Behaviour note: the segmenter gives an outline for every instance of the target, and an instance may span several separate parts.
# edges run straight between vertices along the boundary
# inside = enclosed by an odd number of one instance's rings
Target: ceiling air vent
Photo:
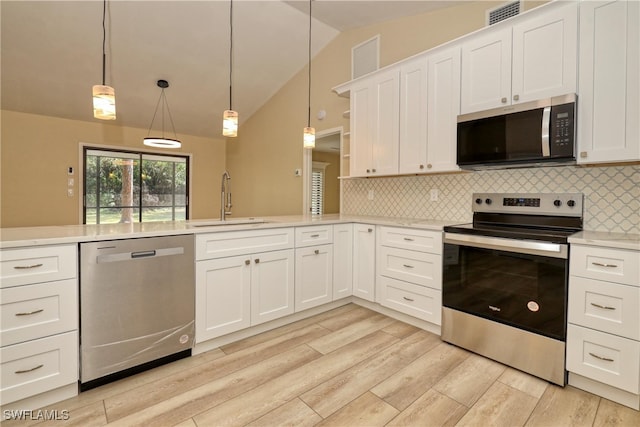
[[[486,16],[487,25],[492,25],[511,17],[518,15],[522,9],[521,0],[517,0],[505,4],[501,6],[491,9],[487,11]]]

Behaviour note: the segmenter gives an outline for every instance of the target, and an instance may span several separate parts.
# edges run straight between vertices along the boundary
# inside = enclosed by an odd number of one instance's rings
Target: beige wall
[[[340,158],[340,153],[334,153],[314,151],[311,160],[330,164],[325,168],[324,199],[324,213],[328,214],[339,213],[340,205],[340,183],[338,178],[339,174]]]
[[[141,144],[148,130],[118,126],[101,122],[85,122],[2,110],[1,123],[1,215],[0,222],[2,227],[79,224],[82,220],[80,213],[80,198],[82,193],[80,169],[81,163],[79,147],[81,143],[154,152]],[[192,154],[191,185],[191,218],[210,218],[219,216],[219,195],[220,177],[224,169],[225,149],[224,141],[185,135],[177,135],[184,144],[180,150],[154,150],[158,152]],[[67,169],[73,166],[75,183],[73,197],[67,197]]]
[[[233,178],[234,190],[234,214],[242,216],[255,215],[298,214],[302,212],[302,179],[294,176],[294,169],[302,167],[302,133],[307,117],[307,67],[296,75],[257,112],[245,122],[241,121],[238,138],[227,146],[227,166]],[[342,113],[349,108],[349,100],[338,96],[330,89],[349,80],[351,73],[351,47],[380,34],[380,67],[385,66],[464,35],[484,26],[486,10],[504,3],[503,1],[482,1],[469,3],[426,14],[409,17],[341,33],[312,60],[311,125],[316,128],[316,132],[340,126],[349,129],[349,120],[342,117]],[[320,121],[315,118],[319,110],[327,111],[326,119]],[[545,2],[527,2],[526,10]],[[304,51],[290,53],[304,55]]]

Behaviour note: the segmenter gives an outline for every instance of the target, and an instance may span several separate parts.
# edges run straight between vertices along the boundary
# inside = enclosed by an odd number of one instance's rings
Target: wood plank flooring
[[[45,409],[69,411],[70,420],[45,422],[7,421],[3,425],[132,426],[259,426],[509,426],[640,426],[640,412],[625,407],[569,386],[562,388],[443,342],[437,336],[354,304],[348,305],[193,357],[185,359],[82,393],[78,396]]]

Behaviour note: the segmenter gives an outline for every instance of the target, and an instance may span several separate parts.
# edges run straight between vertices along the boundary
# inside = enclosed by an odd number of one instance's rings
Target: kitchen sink
[[[260,218],[242,218],[240,219],[214,220],[199,222],[191,222],[186,226],[189,228],[212,227],[219,226],[249,225],[252,224],[262,224],[270,222]]]

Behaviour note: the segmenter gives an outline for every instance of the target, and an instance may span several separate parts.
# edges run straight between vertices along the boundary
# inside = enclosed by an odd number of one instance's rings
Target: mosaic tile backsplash
[[[343,214],[399,217],[466,222],[472,222],[472,192],[547,192],[551,193],[580,192],[584,194],[584,230],[636,233],[640,234],[640,165],[608,167],[586,167],[568,166],[479,171],[450,174],[343,180]],[[430,192],[433,188],[438,190],[438,201],[430,201]],[[368,200],[369,190],[373,190],[374,200]]]

